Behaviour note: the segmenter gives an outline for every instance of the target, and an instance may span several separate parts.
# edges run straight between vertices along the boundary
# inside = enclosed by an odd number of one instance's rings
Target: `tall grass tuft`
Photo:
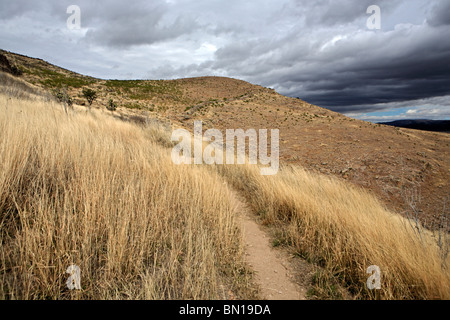
[[[297,167],[285,167],[275,176],[260,176],[258,168],[250,166],[231,166],[223,165],[215,168],[245,195],[255,212],[259,214],[265,223],[283,228],[287,235],[289,243],[298,255],[325,268],[328,273],[338,278],[344,286],[348,288],[356,298],[373,299],[450,299],[450,271],[443,266],[435,235],[423,229],[421,239],[411,227],[410,222],[400,216],[389,211],[373,196],[364,190],[337,179],[309,172]],[[381,272],[381,290],[369,290],[366,285],[368,279],[367,268],[372,265],[380,266]]]
[[[60,106],[38,100],[19,100],[0,95],[0,299],[224,299],[224,288],[232,289],[238,297],[248,285],[243,261],[240,232],[230,199],[230,190],[220,181],[221,177],[202,168],[187,169],[172,164],[169,151],[148,138],[152,131],[114,119],[95,110],[91,114],[72,112],[66,115]],[[69,290],[66,285],[69,274],[65,273],[69,265],[78,265],[81,271],[81,290]]]

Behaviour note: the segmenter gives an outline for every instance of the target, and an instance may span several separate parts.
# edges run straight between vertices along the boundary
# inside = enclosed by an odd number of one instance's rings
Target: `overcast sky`
[[[314,104],[364,120],[379,121],[407,118],[450,119],[450,0],[244,0],[140,0],[134,1],[58,0],[46,1],[24,0],[0,0],[0,48],[38,58],[80,73],[101,78],[126,79],[167,79],[208,75],[227,76],[274,88],[281,94],[300,98]],[[377,5],[381,10],[381,30],[370,30],[366,22],[372,14],[366,12],[370,5]],[[67,21],[71,14],[66,11],[71,4],[80,7],[81,29],[75,30],[67,28]]]

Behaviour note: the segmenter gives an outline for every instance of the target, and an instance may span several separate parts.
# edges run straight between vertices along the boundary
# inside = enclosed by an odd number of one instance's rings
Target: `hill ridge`
[[[408,217],[412,215],[430,229],[441,228],[444,203],[449,198],[450,182],[450,164],[447,159],[450,152],[450,135],[443,133],[427,132],[388,126],[352,119],[338,113],[313,105],[302,100],[281,95],[274,90],[233,78],[210,76],[169,80],[103,80],[77,74],[51,65],[43,65],[43,61],[6,52],[6,56],[23,72],[21,79],[50,93],[57,88],[66,88],[76,105],[86,105],[82,92],[82,88],[89,87],[98,92],[98,99],[93,103],[94,108],[105,109],[110,98],[119,106],[114,116],[122,119],[145,123],[150,118],[155,118],[171,126],[182,127],[192,131],[194,121],[202,119],[204,130],[215,128],[220,130],[241,128],[246,129],[276,128],[280,130],[280,159],[282,165],[296,164],[311,170],[343,179],[375,193],[389,209]],[[421,193],[421,203],[412,203],[409,194],[416,192]]]

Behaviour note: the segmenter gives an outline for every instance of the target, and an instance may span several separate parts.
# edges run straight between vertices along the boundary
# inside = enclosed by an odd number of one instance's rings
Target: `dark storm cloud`
[[[268,86],[275,87],[280,93],[301,98],[311,103],[329,108],[339,112],[364,111],[376,104],[380,109],[383,103],[410,101],[448,95],[450,86],[450,41],[448,36],[450,29],[442,25],[442,15],[438,15],[439,26],[426,24],[397,26],[394,30],[376,32],[355,30],[343,28],[337,31],[330,27],[323,27],[319,30],[304,29],[300,28],[278,39],[262,39],[236,42],[221,48],[216,53],[212,69],[218,70],[225,69],[231,74]],[[333,6],[327,6],[322,16],[315,16],[315,6],[319,7],[328,1],[319,1],[312,9],[314,21],[325,21],[324,25],[332,25],[347,22],[358,18],[357,11],[342,9],[333,11]],[[443,2],[437,6],[440,10],[434,9],[434,15],[448,4]],[[360,12],[359,18],[367,18]]]
[[[450,25],[450,1],[444,0],[437,2],[432,11],[430,16],[427,18],[429,24],[433,26]]]
[[[339,24],[347,24],[352,23],[356,20],[361,18],[361,13],[365,13],[368,7],[372,5],[377,5],[383,7],[384,10],[389,10],[395,6],[395,1],[381,0],[376,1],[372,0],[360,0],[356,1],[352,0],[342,0],[338,1],[332,0],[322,0],[310,1],[309,5],[305,0],[296,0],[297,8],[299,8],[299,12],[306,17],[306,24],[310,26],[314,25],[331,26]]]
[[[316,1],[298,0],[219,1],[215,0],[141,0],[125,2],[118,0],[101,1],[81,0],[38,1],[30,0],[0,1],[0,47],[42,58],[82,73],[104,78],[173,78],[208,75],[230,76],[274,88],[280,93],[301,98],[309,102],[341,112],[365,112],[425,101],[440,101],[441,106],[433,109],[442,113],[442,103],[449,105],[448,98],[436,100],[436,97],[449,97],[450,82],[450,0],[320,0]],[[66,29],[67,7],[73,4],[80,6],[82,30],[73,32]],[[372,5],[380,6],[382,14],[382,30],[367,30],[367,8]]]
[[[139,45],[148,45],[158,42],[172,40],[184,34],[188,34],[193,32],[201,26],[193,18],[187,15],[180,15],[167,19],[167,15],[170,10],[170,6],[164,1],[145,1],[133,2],[124,7],[122,1],[111,4],[102,10],[99,15],[88,10],[86,13],[88,21],[92,20],[97,27],[90,28],[86,35],[86,40],[92,43],[114,47],[127,47]]]
[[[31,18],[35,15],[44,14],[50,18],[47,23],[64,27],[69,14],[65,11],[71,5],[76,5],[80,8],[82,27],[88,28],[84,41],[88,44],[125,48],[136,45],[144,45],[174,39],[183,34],[191,33],[201,27],[192,16],[181,14],[170,17],[171,5],[163,0],[157,0],[147,1],[141,0],[125,3],[121,0],[99,1],[80,0],[76,1],[68,0],[48,2],[42,2],[27,0],[16,0],[3,2],[0,14],[0,19],[8,20],[27,15]]]
[[[329,107],[334,110],[341,112],[350,111],[352,105],[366,105],[419,99],[447,95],[450,87],[450,42],[442,38],[443,31],[423,34],[423,37],[410,37],[411,45],[403,43],[399,39],[389,42],[378,50],[376,55],[371,56],[367,50],[354,50],[354,55],[335,55],[332,60],[341,67],[328,66],[328,75],[309,73],[309,78],[299,82],[303,88],[296,93],[306,100],[319,105]],[[373,46],[369,46],[373,50],[377,50]]]
[[[303,87],[297,94],[312,103],[328,107],[341,112],[351,110],[352,105],[384,103],[419,99],[447,95],[450,87],[450,42],[441,40],[439,36],[432,40],[433,35],[426,35],[425,39],[414,39],[418,42],[412,47],[389,45],[384,48],[385,53],[368,58],[363,59],[353,56],[335,56],[333,60],[341,65],[337,67],[324,65],[329,75],[308,73],[308,79],[301,77],[298,82]],[[393,56],[392,51],[397,51]]]

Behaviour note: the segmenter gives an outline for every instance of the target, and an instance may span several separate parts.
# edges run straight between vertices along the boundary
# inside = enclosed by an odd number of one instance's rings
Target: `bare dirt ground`
[[[272,300],[306,300],[307,289],[311,282],[313,271],[313,266],[298,258],[290,257],[288,253],[282,249],[278,248],[273,248],[267,231],[260,226],[253,216],[253,214],[243,198],[237,192],[233,192],[232,197],[235,209],[239,216],[245,245],[245,259],[255,274],[255,281],[259,288],[263,299]]]

